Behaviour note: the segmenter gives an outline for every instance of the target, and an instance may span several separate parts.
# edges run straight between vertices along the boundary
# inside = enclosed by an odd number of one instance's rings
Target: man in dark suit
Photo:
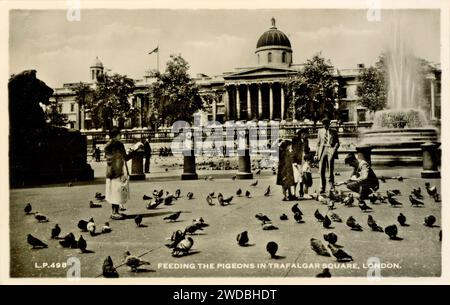
[[[330,120],[327,116],[322,120],[323,128],[318,130],[317,139],[317,146],[315,158],[316,161],[319,160],[319,170],[321,178],[321,193],[324,193],[326,188],[326,170],[328,166],[330,189],[333,190],[334,188],[334,159],[337,158],[337,151],[340,145],[339,140],[338,133],[335,129],[330,129]]]
[[[150,167],[151,149],[150,143],[149,142],[147,138],[144,143],[144,157],[145,161],[144,166],[144,171],[145,173],[149,173]]]

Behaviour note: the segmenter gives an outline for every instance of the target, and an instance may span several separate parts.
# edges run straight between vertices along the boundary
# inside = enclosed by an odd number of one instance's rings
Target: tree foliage
[[[287,80],[285,84],[288,95],[292,97],[290,109],[294,109],[294,117],[297,119],[308,119],[317,122],[325,116],[333,117],[335,111],[336,91],[337,83],[333,75],[333,67],[330,61],[322,57],[320,53],[308,59],[304,67],[295,75]]]
[[[368,68],[363,68],[360,72],[358,78],[360,83],[357,87],[356,93],[359,98],[360,105],[366,107],[370,111],[374,111],[381,110],[385,108],[387,103],[387,97],[386,84],[384,74],[383,62],[379,61],[376,67],[372,66]]]
[[[57,126],[59,127],[67,125],[68,121],[68,116],[65,114],[60,113],[58,107],[58,99],[56,99],[56,101],[47,106],[45,113],[45,119],[48,125]]]
[[[110,129],[112,127],[113,119],[117,121],[120,128],[122,128],[125,121],[126,120],[134,115],[137,110],[133,108],[129,101],[129,97],[135,91],[135,84],[133,79],[129,78],[125,75],[115,74],[111,75],[104,74],[98,83],[97,86],[93,92],[90,108],[92,113],[92,122],[96,128]]]
[[[157,71],[153,71],[152,76],[157,80],[150,86],[149,91],[151,107],[150,113],[156,113],[161,118],[163,118],[170,124],[178,120],[183,120],[189,122],[193,121],[193,114],[197,111],[203,108],[203,103],[199,94],[199,90],[194,81],[188,74],[189,64],[179,55],[171,55],[164,73]]]

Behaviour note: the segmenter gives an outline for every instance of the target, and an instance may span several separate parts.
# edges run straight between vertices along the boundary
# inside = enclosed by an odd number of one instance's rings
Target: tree
[[[166,122],[170,124],[178,120],[183,120],[188,122],[192,122],[194,113],[203,108],[203,103],[199,94],[199,90],[194,81],[188,74],[189,64],[179,55],[171,55],[170,59],[167,63],[165,72],[153,71],[152,76],[157,80],[149,87],[149,92],[151,107],[152,111],[157,113],[160,118],[165,118]]]
[[[362,69],[359,74],[358,79],[360,83],[357,87],[356,93],[359,98],[359,105],[366,107],[369,111],[373,111],[381,110],[385,108],[387,103],[387,95],[385,79],[383,69],[381,68],[383,65],[382,61],[378,61],[378,67],[371,67]]]
[[[123,129],[124,121],[133,116],[138,109],[133,108],[129,102],[129,96],[135,91],[135,84],[133,80],[125,75],[115,74],[111,75],[104,74],[101,80],[93,92],[90,107],[92,114],[92,122],[96,128],[110,129],[115,119],[118,123],[118,127]]]
[[[68,116],[65,114],[60,113],[58,107],[58,99],[59,98],[55,97],[55,102],[50,104],[47,108],[45,112],[45,121],[46,119],[47,124],[60,127],[63,126],[67,125],[68,121]]]
[[[308,59],[304,67],[295,75],[289,78],[285,84],[288,96],[292,97],[290,108],[294,109],[294,117],[298,119],[307,119],[311,120],[315,123],[326,115],[332,118],[335,111],[335,105],[337,82],[333,75],[333,67],[330,61],[322,57],[320,53]]]
[[[89,84],[87,84],[80,82],[80,83],[76,85],[73,89],[76,95],[76,96],[75,100],[78,105],[77,122],[78,120],[78,129],[80,130],[82,127],[81,121],[85,119],[83,118],[82,117],[82,111],[84,115],[84,112],[85,106],[91,104],[92,97],[93,91]]]

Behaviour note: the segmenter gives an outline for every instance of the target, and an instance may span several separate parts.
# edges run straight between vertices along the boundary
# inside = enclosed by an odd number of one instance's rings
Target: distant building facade
[[[222,123],[232,120],[276,120],[283,121],[290,116],[290,98],[285,91],[283,84],[290,77],[298,73],[303,65],[292,63],[293,52],[289,38],[276,27],[276,20],[272,18],[270,28],[262,34],[257,41],[255,53],[256,66],[236,68],[233,72],[226,72],[217,76],[208,76],[204,74],[198,74],[194,79],[200,90],[202,96],[209,94],[215,96],[210,104],[205,103],[205,110],[201,112],[203,122],[214,120]],[[338,95],[336,106],[338,110],[339,118],[342,122],[363,122],[369,119],[366,108],[359,105],[356,91],[359,83],[358,76],[364,65],[359,63],[355,68],[334,69],[333,73],[339,85],[337,89]],[[72,84],[64,84],[62,88],[56,88],[51,100],[59,105],[61,112],[67,115],[70,120],[66,127],[80,129],[92,129],[90,113],[88,109],[79,109],[72,89],[77,83]],[[133,107],[140,109],[137,115],[126,122],[125,127],[130,128],[153,128],[156,118],[148,117],[149,101],[147,92],[151,82],[151,78],[147,75],[141,80],[136,80],[136,90],[129,100]],[[425,98],[431,103],[428,115],[429,119],[436,119],[440,117],[440,71],[438,67],[432,75],[428,75],[425,87]],[[97,57],[90,67],[90,85],[94,88],[100,75],[104,74],[104,66]]]

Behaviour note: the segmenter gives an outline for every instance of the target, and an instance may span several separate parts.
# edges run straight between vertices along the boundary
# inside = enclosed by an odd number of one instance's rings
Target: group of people
[[[375,174],[369,163],[362,158],[358,158],[354,153],[349,153],[345,158],[344,163],[352,167],[352,174],[349,180],[335,183],[334,163],[338,156],[338,149],[340,145],[338,131],[330,128],[330,119],[326,117],[322,120],[323,127],[318,130],[316,149],[314,155],[310,150],[308,138],[308,130],[303,128],[297,131],[296,134],[292,140],[281,140],[279,146],[279,159],[277,177],[277,185],[282,186],[283,197],[282,201],[294,200],[302,198],[309,199],[312,197],[308,194],[308,189],[312,187],[313,182],[311,169],[314,164],[318,163],[320,178],[320,193],[326,193],[326,186],[328,181],[330,191],[334,191],[334,187],[340,185],[346,185],[349,190],[356,193],[356,196],[362,199],[366,199],[370,193],[378,189],[379,185],[378,179]],[[297,186],[299,186],[299,198],[297,195]]]
[[[312,172],[313,163],[318,162],[320,178],[320,192],[325,194],[327,181],[332,192],[336,185],[346,185],[349,190],[356,193],[362,199],[366,199],[371,193],[379,188],[378,179],[368,162],[352,153],[347,155],[344,162],[353,168],[350,179],[336,184],[334,180],[334,161],[338,155],[339,141],[338,132],[330,127],[330,121],[327,117],[322,122],[323,128],[319,129],[317,135],[317,146],[314,154],[310,151],[308,136],[308,130],[303,128],[297,131],[295,136],[292,140],[284,140],[279,143],[279,160],[276,184],[282,187],[284,201],[302,198],[310,199],[308,192],[313,183]],[[149,141],[135,145],[133,150],[127,152],[123,144],[120,140],[120,130],[114,126],[109,133],[110,139],[104,150],[107,164],[106,171],[106,200],[112,205],[112,219],[120,219],[124,216],[118,211],[125,210],[124,206],[129,198],[129,174],[127,162],[135,156],[137,150],[143,149],[145,161],[144,166],[145,173],[149,173],[151,150]],[[297,185],[299,189],[299,197],[297,197]]]

